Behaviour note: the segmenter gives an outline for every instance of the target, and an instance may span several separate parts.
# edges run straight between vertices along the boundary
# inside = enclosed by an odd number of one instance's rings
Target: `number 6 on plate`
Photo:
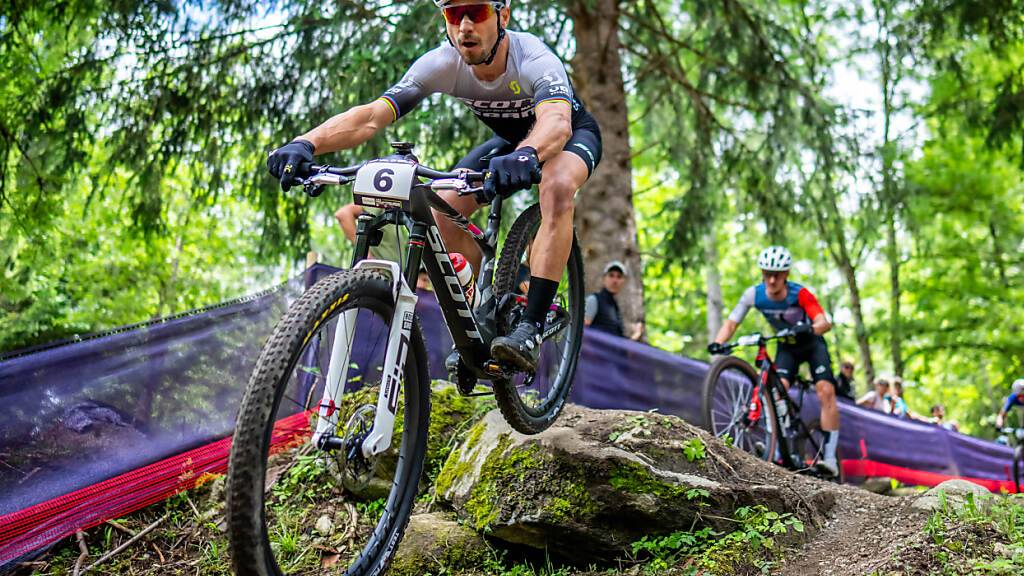
[[[415,181],[415,172],[416,164],[403,161],[374,161],[366,163],[357,173],[353,189],[355,203],[362,206],[377,208],[400,208],[404,210],[410,210],[409,200],[412,187]]]

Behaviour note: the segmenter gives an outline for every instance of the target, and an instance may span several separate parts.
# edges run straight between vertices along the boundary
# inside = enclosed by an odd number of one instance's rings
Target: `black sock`
[[[522,319],[531,322],[540,329],[543,329],[547,313],[554,298],[557,293],[559,282],[539,277],[531,276],[529,286],[526,311]]]

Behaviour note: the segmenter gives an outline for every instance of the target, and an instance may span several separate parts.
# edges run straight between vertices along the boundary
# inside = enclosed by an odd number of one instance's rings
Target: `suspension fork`
[[[317,424],[311,440],[314,445],[319,446],[337,433],[342,398],[351,362],[351,352],[358,313],[358,309],[349,309],[339,316],[335,329],[325,386],[321,401],[317,408]],[[363,262],[372,262],[367,260],[370,247],[380,244],[379,229],[386,224],[405,225],[401,213],[386,211],[375,216],[364,213],[358,217],[356,239],[353,255],[352,269],[363,267]],[[374,261],[370,268],[380,268],[392,274],[392,279],[401,277],[385,262]]]

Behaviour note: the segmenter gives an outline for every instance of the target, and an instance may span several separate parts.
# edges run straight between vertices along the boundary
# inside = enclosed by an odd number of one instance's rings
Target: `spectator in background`
[[[894,377],[891,383],[890,391],[888,399],[888,412],[899,417],[904,418],[910,417],[907,405],[903,397],[903,383],[902,379],[898,377]]]
[[[841,363],[839,375],[837,379],[837,393],[840,397],[844,397],[855,401],[856,385],[854,375],[854,365],[851,361],[847,360]]]
[[[603,287],[601,291],[588,295],[585,302],[584,322],[586,326],[620,337],[625,337],[625,330],[618,304],[615,297],[621,290],[624,285],[628,272],[624,263],[613,259],[604,268],[602,280]],[[643,333],[643,324],[638,322],[634,324],[629,338],[633,340],[639,340]]]
[[[957,432],[959,431],[957,423],[953,421],[945,421],[945,409],[943,404],[939,403],[932,406],[931,409],[931,422],[945,429]]]
[[[856,401],[859,406],[883,412],[888,412],[887,407],[886,398],[889,394],[890,385],[888,381],[881,378],[877,378],[874,383],[874,390],[869,391]]]

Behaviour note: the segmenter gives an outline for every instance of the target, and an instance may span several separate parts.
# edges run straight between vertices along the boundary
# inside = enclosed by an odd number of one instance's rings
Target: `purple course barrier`
[[[18,513],[117,476],[230,436],[239,402],[258,352],[278,319],[307,284],[338,269],[317,265],[305,274],[271,290],[219,306],[127,328],[79,342],[64,343],[0,359],[0,531],[4,515]],[[993,490],[1005,488],[1012,452],[1006,447],[843,403],[840,448],[848,476],[884,475],[926,485],[956,475],[977,479]],[[592,330],[586,330],[570,401],[590,407],[644,410],[656,409],[701,425],[701,393],[708,364]],[[422,292],[418,310],[427,346],[431,378],[445,378],[444,363],[452,342],[434,298]],[[808,420],[816,417],[817,400],[810,391],[803,413]]]
[[[28,353],[15,353],[0,361],[0,517],[230,435],[244,388],[264,341],[292,301],[300,295],[305,285],[337,270],[319,264],[305,274],[275,288],[213,308],[197,310],[182,315]],[[431,343],[428,355],[431,378],[445,378],[444,359],[451,346],[451,339],[440,317],[440,310],[429,293],[418,308],[426,340]]]

